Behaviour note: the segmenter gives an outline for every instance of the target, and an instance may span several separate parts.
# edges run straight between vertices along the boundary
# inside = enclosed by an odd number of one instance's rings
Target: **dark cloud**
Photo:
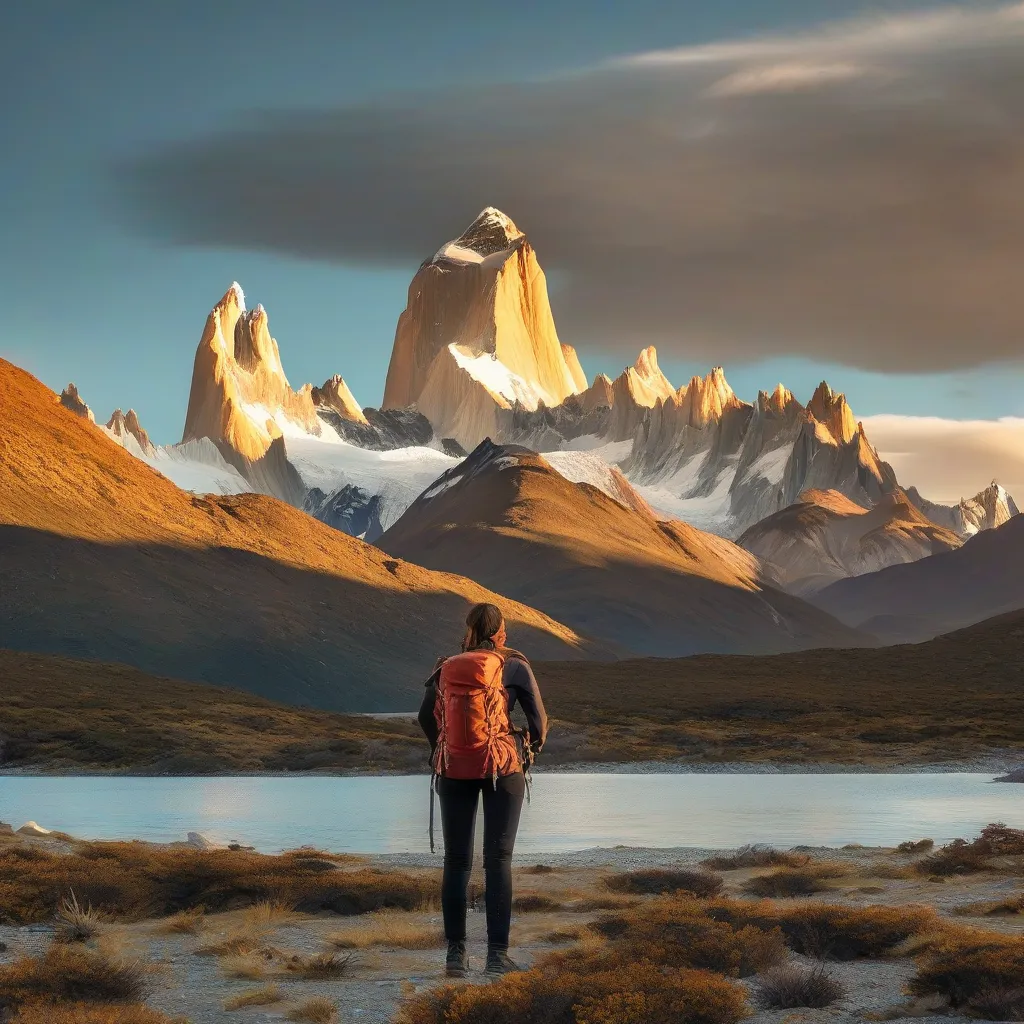
[[[648,342],[697,361],[734,362],[787,353],[877,370],[939,370],[1020,357],[1024,322],[1024,6],[957,10],[835,26],[814,34],[650,54],[547,81],[421,95],[332,111],[260,115],[215,135],[147,155],[121,175],[133,209],[149,231],[173,242],[258,249],[359,265],[419,262],[453,236],[485,205],[500,206],[529,234],[546,269],[556,272],[555,314],[564,340],[629,353]]]

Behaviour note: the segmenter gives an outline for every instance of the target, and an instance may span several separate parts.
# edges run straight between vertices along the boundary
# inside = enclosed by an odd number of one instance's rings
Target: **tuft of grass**
[[[337,1020],[338,1008],[337,1003],[325,997],[314,997],[289,1010],[285,1015],[287,1020],[297,1022],[308,1022],[308,1024],[332,1024]]]
[[[965,905],[955,908],[953,912],[960,916],[1012,916],[1024,914],[1024,893],[1004,900],[974,903]]]
[[[228,978],[250,980],[260,980],[265,976],[267,968],[267,958],[255,953],[251,953],[222,957],[220,964],[221,972]]]
[[[201,906],[196,906],[171,915],[162,922],[159,930],[166,934],[181,934],[194,935],[201,931],[205,924],[205,909]]]
[[[246,909],[243,914],[243,926],[252,929],[269,931],[276,928],[294,924],[299,920],[299,916],[292,905],[280,900],[263,900]]]
[[[555,868],[544,864],[537,864],[522,870],[524,874],[538,875],[554,873]]]
[[[218,939],[212,940],[196,948],[195,954],[201,956],[212,956],[228,958],[239,958],[259,951],[265,943],[270,930],[264,928],[239,926]]]
[[[780,851],[768,846],[758,845],[745,845],[731,854],[717,855],[704,860],[703,865],[711,870],[722,871],[764,867],[802,867],[810,861],[809,855],[785,851]]]
[[[54,939],[59,942],[70,943],[85,942],[97,935],[101,929],[100,917],[95,913],[90,905],[82,906],[72,890],[69,895],[62,900],[58,908]]]
[[[441,928],[408,920],[407,916],[399,912],[384,911],[359,919],[358,924],[351,926],[344,931],[328,934],[327,941],[339,949],[361,949],[375,946],[404,949],[427,949],[442,947],[445,941]]]
[[[553,944],[558,944],[581,941],[587,933],[581,926],[571,926],[569,927],[557,929],[547,933],[543,937],[543,941]]]
[[[11,1020],[11,1024],[189,1024],[182,1018],[172,1018],[143,1004],[103,1004],[79,1002],[56,1005],[47,1002],[29,1004],[22,1007]]]
[[[780,965],[757,977],[753,985],[755,1003],[763,1009],[826,1008],[846,996],[846,987],[821,963],[811,967],[791,963]]]
[[[340,977],[346,973],[354,963],[353,955],[341,956],[331,952],[325,952],[308,956],[293,955],[284,962],[285,969],[305,980],[327,980]]]
[[[525,893],[514,897],[512,906],[514,911],[518,913],[525,913],[548,912],[562,909],[562,903],[548,896],[537,893]]]
[[[743,886],[743,891],[751,895],[776,898],[809,896],[830,889],[829,879],[840,877],[848,870],[843,866],[824,863],[808,865],[802,868],[782,868],[767,874],[754,876],[746,881]]]
[[[676,869],[647,869],[613,874],[604,880],[610,891],[641,895],[683,892],[699,898],[713,898],[721,893],[724,883],[722,877],[707,871]]]
[[[252,1006],[261,1006],[270,1005],[282,1001],[284,997],[282,990],[277,984],[271,984],[240,993],[225,1000],[223,1007],[226,1011],[232,1011]]]
[[[146,991],[145,969],[141,962],[116,958],[100,950],[87,949],[77,945],[52,944],[41,956],[21,958],[11,964],[0,967],[0,1006],[16,1008],[26,1003],[41,1002],[59,1003],[88,1001],[104,1003],[125,1002],[140,1002]]]
[[[897,852],[914,854],[928,852],[934,848],[934,840],[928,838],[916,841],[905,841],[897,846]]]

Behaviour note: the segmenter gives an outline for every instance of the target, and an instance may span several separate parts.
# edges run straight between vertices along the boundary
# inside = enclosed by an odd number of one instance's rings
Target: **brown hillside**
[[[600,664],[535,664],[550,714],[565,723],[552,730],[550,757],[565,761],[633,761],[651,759],[680,759],[698,764],[710,761],[761,761],[860,764],[878,767],[977,759],[993,753],[1007,757],[1007,765],[1020,764],[1024,752],[1024,611],[1018,611],[921,644],[853,650],[816,650],[765,657],[705,656],[672,660],[646,659]]]
[[[401,710],[410,706],[435,658],[458,641],[467,603],[494,599],[506,609],[517,642],[550,656],[581,656],[588,649],[573,631],[525,606],[507,600],[466,579],[399,562],[272,498],[250,494],[230,497],[196,496],[182,491],[108,439],[99,429],[59,406],[55,395],[27,373],[0,359],[0,565],[6,585],[0,590],[0,646],[128,663],[157,674],[235,685],[267,696],[341,710]]]
[[[537,454],[513,446],[499,447],[484,441],[467,460],[444,475],[376,543],[387,552],[439,569],[462,573],[543,610],[579,630],[645,655],[676,656],[702,652],[767,652],[833,645],[856,646],[863,638],[797,598],[763,585],[759,561],[732,543],[679,522],[664,523],[622,505],[594,487],[568,482]]]
[[[840,579],[870,573],[891,565],[911,562],[962,546],[962,538],[928,520],[901,492],[884,496],[872,509],[866,509],[835,490],[808,490],[793,504],[760,521],[742,534],[737,543],[772,567],[774,577],[791,593],[810,594]]]

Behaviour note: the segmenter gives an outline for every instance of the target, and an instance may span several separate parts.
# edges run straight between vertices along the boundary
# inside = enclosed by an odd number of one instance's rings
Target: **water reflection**
[[[525,810],[518,851],[529,854],[618,845],[728,847],[756,841],[782,845],[889,845],[926,835],[940,842],[975,833],[992,820],[1024,827],[1024,801],[1019,786],[991,783],[992,775],[970,774],[909,775],[631,775],[547,773],[536,777],[533,803]],[[268,852],[308,844],[340,851],[369,852],[425,851],[427,847],[428,779],[420,776],[369,778],[306,777],[174,778],[0,777],[0,819],[18,825],[33,818],[45,826],[88,838],[141,838],[159,841],[182,839],[187,831],[200,831],[219,841],[236,840]]]

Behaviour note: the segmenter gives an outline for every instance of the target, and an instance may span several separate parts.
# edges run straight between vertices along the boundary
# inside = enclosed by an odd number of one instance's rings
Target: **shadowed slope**
[[[585,650],[575,633],[532,609],[509,602],[470,581],[398,562],[274,499],[256,494],[198,497],[182,491],[111,441],[100,429],[60,407],[54,394],[25,372],[0,359],[0,565],[6,584],[0,591],[0,646],[126,662],[156,673],[239,686],[264,695],[336,709],[403,710],[410,706],[435,657],[455,645],[468,602],[495,600],[506,609],[516,641],[551,656],[573,656]]]
[[[627,508],[592,486],[567,482],[540,456],[516,446],[499,447],[485,441],[462,463],[438,479],[378,542],[385,551],[441,569],[463,573],[543,609],[593,636],[599,636],[638,653],[669,656],[708,651],[764,652],[828,645],[857,645],[863,638],[800,600],[763,585],[759,561],[732,543],[677,522],[660,523],[648,514]]]
[[[1024,606],[1024,515],[1016,515],[1001,526],[977,534],[958,549],[933,556],[911,564],[897,565],[863,576],[841,580],[816,595],[815,602],[844,621],[866,628],[895,642],[925,639]]]
[[[777,579],[790,592],[803,594],[812,593],[839,579],[875,571],[889,565],[915,561],[933,554],[961,547],[962,539],[952,532],[934,524],[900,493],[882,498],[873,509],[865,509],[837,491],[808,490],[801,495],[799,501],[761,521],[741,535],[737,543],[772,566]]]

